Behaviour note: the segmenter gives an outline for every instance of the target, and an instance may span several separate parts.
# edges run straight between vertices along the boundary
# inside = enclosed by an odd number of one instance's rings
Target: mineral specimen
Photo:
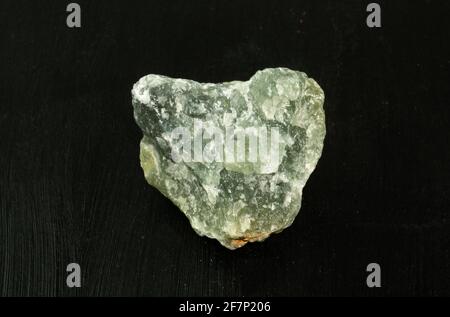
[[[132,99],[135,120],[144,133],[140,146],[140,161],[146,180],[172,201],[188,218],[192,227],[200,235],[216,239],[227,248],[235,249],[244,245],[248,242],[261,241],[291,225],[300,209],[303,188],[321,156],[325,134],[325,120],[323,108],[324,94],[318,84],[304,73],[284,68],[259,70],[248,82],[237,81],[215,84],[198,82],[157,75],[148,75],[141,78],[132,88]]]

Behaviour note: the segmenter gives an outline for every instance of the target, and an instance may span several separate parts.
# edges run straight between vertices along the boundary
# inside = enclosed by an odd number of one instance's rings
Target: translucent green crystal
[[[227,248],[234,249],[254,241],[261,241],[291,225],[300,209],[303,188],[321,156],[326,129],[323,107],[324,95],[318,84],[304,73],[284,68],[259,70],[248,82],[237,81],[215,84],[204,84],[189,80],[171,78],[158,75],[148,75],[141,78],[133,87],[132,98],[135,119],[144,134],[140,147],[140,159],[146,180],[172,201],[188,218],[195,231],[200,235],[216,239]],[[215,147],[224,139],[208,137],[205,129],[195,130],[196,121],[223,131],[260,127],[276,130],[280,136],[275,159],[270,161],[260,159],[250,160],[250,134],[240,144],[233,134],[229,140],[234,141],[233,150],[244,144],[245,161],[237,160],[233,151],[230,160],[223,159],[229,156],[216,156],[220,147]],[[192,159],[176,160],[173,153],[180,149],[172,132],[181,126],[192,133],[193,144],[199,144],[205,156],[199,160],[192,148],[183,148],[179,154],[185,153]],[[276,148],[272,143],[267,146],[272,150]],[[260,142],[257,150],[262,149]],[[276,135],[272,131],[269,136]]]

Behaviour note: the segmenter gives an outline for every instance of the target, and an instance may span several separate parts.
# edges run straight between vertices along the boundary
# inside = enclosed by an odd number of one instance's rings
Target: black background
[[[366,22],[368,1],[78,1],[82,9],[82,28],[70,30],[66,25],[66,5],[71,1],[0,1],[1,62],[0,111],[0,295],[70,295],[235,296],[371,295],[450,295],[449,132],[449,1],[378,1],[382,8],[382,29],[368,29]],[[251,244],[235,251],[226,250],[218,242],[197,236],[179,210],[145,181],[137,159],[141,134],[133,119],[130,93],[133,83],[145,74],[154,73],[206,82],[246,80],[259,69],[282,66],[300,70],[315,78],[325,91],[327,132],[323,155],[305,188],[302,209],[292,227],[262,243]],[[82,288],[70,289],[65,286],[67,263],[78,262],[82,269]],[[382,288],[370,289],[366,286],[366,266],[373,261],[382,265]]]

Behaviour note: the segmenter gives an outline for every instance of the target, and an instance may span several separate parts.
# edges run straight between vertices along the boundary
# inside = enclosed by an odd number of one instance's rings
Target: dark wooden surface
[[[368,29],[365,23],[367,1],[296,1],[78,1],[82,9],[82,29],[68,29],[65,24],[67,1],[1,1],[0,6],[0,110],[0,295],[61,295],[244,296],[361,295],[450,295],[449,134],[449,1],[379,1],[382,6],[382,29]],[[253,244],[232,252],[209,239],[198,237],[178,209],[145,182],[138,160],[138,145],[142,135],[133,120],[130,98],[131,85],[144,74],[153,73],[213,82],[248,78],[259,68],[285,66],[306,72],[320,83],[326,94],[327,135],[323,155],[304,192],[302,209],[293,226],[263,243]],[[76,290],[65,287],[67,263],[78,262],[82,269],[82,287]],[[382,288],[366,288],[366,266],[373,261],[382,265]]]

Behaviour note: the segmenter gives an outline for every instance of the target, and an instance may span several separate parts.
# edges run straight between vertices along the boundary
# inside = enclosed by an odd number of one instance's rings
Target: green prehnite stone
[[[187,216],[193,229],[200,235],[216,239],[226,248],[235,249],[244,245],[248,242],[261,241],[291,225],[300,209],[303,188],[321,156],[326,129],[323,106],[324,94],[319,85],[304,73],[284,68],[275,68],[259,71],[247,82],[236,81],[216,84],[198,82],[157,75],[148,75],[141,78],[132,88],[132,99],[135,120],[144,133],[140,146],[140,161],[146,180],[174,203]],[[173,160],[172,152],[175,142],[170,132],[179,127],[186,127],[192,130],[196,120],[212,123],[225,131],[226,127],[242,128],[263,126],[269,128],[276,127],[280,135],[279,158],[278,163],[264,163],[259,159],[255,162],[219,162],[179,161]]]

